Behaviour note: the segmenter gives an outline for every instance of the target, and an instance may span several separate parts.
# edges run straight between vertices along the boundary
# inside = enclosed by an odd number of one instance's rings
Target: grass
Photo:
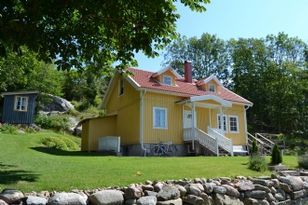
[[[48,131],[30,134],[0,134],[0,190],[4,188],[16,188],[25,191],[55,190],[62,191],[67,191],[76,188],[83,189],[87,189],[110,186],[125,185],[136,182],[142,182],[148,179],[151,180],[161,179],[159,180],[202,177],[208,178],[222,176],[235,176],[240,175],[244,176],[269,175],[270,171],[260,173],[247,169],[248,157],[172,157],[166,158],[150,157],[146,158],[140,157],[122,157],[102,156],[80,152],[54,151],[43,147],[40,143],[42,137],[47,136],[56,136],[60,134]],[[285,156],[284,163],[290,167],[297,167],[297,159],[293,156]],[[79,139],[72,137],[77,142]]]

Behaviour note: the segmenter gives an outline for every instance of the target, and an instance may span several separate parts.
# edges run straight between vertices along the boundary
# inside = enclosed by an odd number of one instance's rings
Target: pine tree
[[[271,164],[276,165],[282,163],[282,155],[277,145],[278,144],[275,144],[272,151],[271,160]]]

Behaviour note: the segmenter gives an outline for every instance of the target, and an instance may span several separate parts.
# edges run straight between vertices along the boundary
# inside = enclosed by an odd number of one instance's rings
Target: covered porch
[[[189,145],[189,149],[193,152],[197,150],[201,147],[206,150],[212,154],[217,156],[222,155],[229,155],[233,156],[233,144],[231,139],[225,136],[224,128],[228,127],[225,117],[225,110],[232,107],[232,103],[219,97],[215,95],[206,95],[202,96],[193,96],[188,99],[176,102],[183,105],[183,142]]]

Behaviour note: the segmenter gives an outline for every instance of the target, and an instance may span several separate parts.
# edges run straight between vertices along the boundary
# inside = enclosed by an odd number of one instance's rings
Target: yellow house
[[[186,61],[184,64],[184,78],[171,68],[165,68],[155,73],[133,68],[128,68],[129,75],[118,73],[114,76],[110,83],[103,102],[106,117],[85,120],[82,124],[83,128],[82,133],[82,151],[98,151],[98,147],[100,137],[109,136],[120,136],[121,152],[125,155],[146,155],[165,154],[172,155],[205,154],[213,155],[228,154],[233,155],[233,147],[247,145],[247,132],[246,111],[252,104],[251,102],[238,95],[224,87],[217,78],[213,75],[203,80],[196,80],[192,79],[192,70],[191,63]]]

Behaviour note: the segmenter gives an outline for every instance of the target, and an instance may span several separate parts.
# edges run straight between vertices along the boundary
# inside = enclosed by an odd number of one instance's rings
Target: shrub
[[[31,127],[27,127],[24,129],[26,133],[35,133],[37,130],[35,128]]]
[[[298,163],[299,167],[306,169],[308,169],[308,154],[305,154],[298,157]]]
[[[70,139],[66,137],[58,136],[54,137],[46,137],[42,139],[41,143],[47,147],[52,148],[68,151],[74,151],[79,150],[79,146],[77,143]]]
[[[51,116],[43,115],[38,115],[35,119],[35,123],[42,128],[47,129],[54,129],[58,131],[62,131],[70,129],[69,128],[69,120],[67,116],[63,115],[49,115]]]
[[[278,147],[277,144],[275,144],[272,150],[271,159],[271,163],[272,165],[276,165],[282,163],[282,156],[281,152]]]
[[[0,132],[7,134],[17,134],[18,132],[18,128],[16,126],[8,124],[2,124],[0,127]]]
[[[249,166],[248,168],[255,171],[262,172],[266,171],[267,169],[267,164],[265,158],[259,155],[253,155],[255,156],[251,156],[249,162]]]
[[[253,140],[251,152],[252,157],[254,155],[258,155],[259,151],[259,148],[256,142],[256,140]]]

